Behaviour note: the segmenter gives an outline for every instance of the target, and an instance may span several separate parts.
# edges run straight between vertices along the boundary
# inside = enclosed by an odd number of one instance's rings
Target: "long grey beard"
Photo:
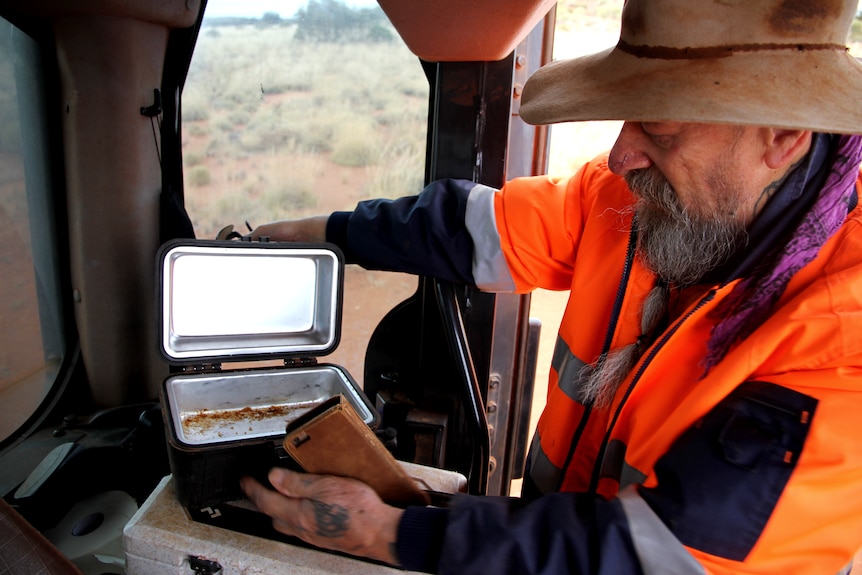
[[[722,181],[709,181],[710,185],[718,204],[715,214],[708,217],[694,215],[681,204],[675,191],[663,175],[654,168],[630,172],[625,179],[637,198],[634,208],[638,224],[638,254],[645,266],[663,280],[650,293],[644,303],[641,322],[642,336],[634,343],[610,351],[594,363],[585,367],[580,375],[580,398],[583,403],[601,409],[609,406],[619,386],[636,364],[650,342],[650,337],[667,310],[667,284],[685,286],[697,283],[708,273],[726,262],[747,240],[745,225],[736,214],[739,206],[737,194]]]
[[[747,240],[746,224],[737,214],[741,204],[735,191],[721,181],[708,182],[718,203],[713,213],[705,216],[694,213],[683,206],[672,186],[656,169],[634,171],[626,176],[627,183],[637,197],[635,208],[638,230],[638,253],[645,266],[669,283],[684,286],[695,284],[709,272],[726,263]]]

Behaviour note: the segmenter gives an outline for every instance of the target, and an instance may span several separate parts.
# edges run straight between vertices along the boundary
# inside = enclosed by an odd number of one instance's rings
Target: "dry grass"
[[[260,222],[278,218],[308,215],[321,206],[314,198],[321,192],[319,180],[341,169],[360,199],[379,193],[397,195],[419,191],[423,169],[428,84],[416,58],[400,43],[319,44],[294,41],[292,27],[221,26],[203,29],[183,96],[184,138],[188,205],[199,237],[211,237],[222,225],[249,220]],[[209,181],[201,175],[208,169]]]

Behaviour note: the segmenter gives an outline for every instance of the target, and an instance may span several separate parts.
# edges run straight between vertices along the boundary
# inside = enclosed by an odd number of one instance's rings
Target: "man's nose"
[[[617,175],[624,176],[633,170],[647,168],[653,165],[652,160],[642,151],[646,136],[639,122],[625,122],[615,143],[611,150],[608,161],[610,170]]]

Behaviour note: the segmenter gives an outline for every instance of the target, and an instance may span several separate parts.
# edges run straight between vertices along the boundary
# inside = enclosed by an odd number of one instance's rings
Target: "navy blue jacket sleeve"
[[[618,499],[605,501],[586,494],[554,493],[539,498],[528,504],[516,498],[463,496],[455,497],[451,509],[408,508],[399,528],[398,555],[405,569],[464,575],[479,574],[512,575],[550,574],[641,575],[642,571],[624,512]]]
[[[345,254],[346,262],[358,264],[367,269],[395,271],[435,277],[456,283],[474,285],[472,268],[473,242],[465,224],[467,198],[475,183],[467,180],[446,179],[433,182],[419,194],[394,200],[379,199],[360,202],[353,212],[337,212],[331,215],[327,227],[327,240],[339,246]]]

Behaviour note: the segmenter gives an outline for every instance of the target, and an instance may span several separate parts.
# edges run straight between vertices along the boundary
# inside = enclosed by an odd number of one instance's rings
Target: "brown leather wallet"
[[[330,399],[288,424],[284,447],[290,456],[307,472],[355,478],[371,486],[384,501],[395,506],[426,505],[430,502],[429,495],[420,488],[360,417],[341,394]]]

